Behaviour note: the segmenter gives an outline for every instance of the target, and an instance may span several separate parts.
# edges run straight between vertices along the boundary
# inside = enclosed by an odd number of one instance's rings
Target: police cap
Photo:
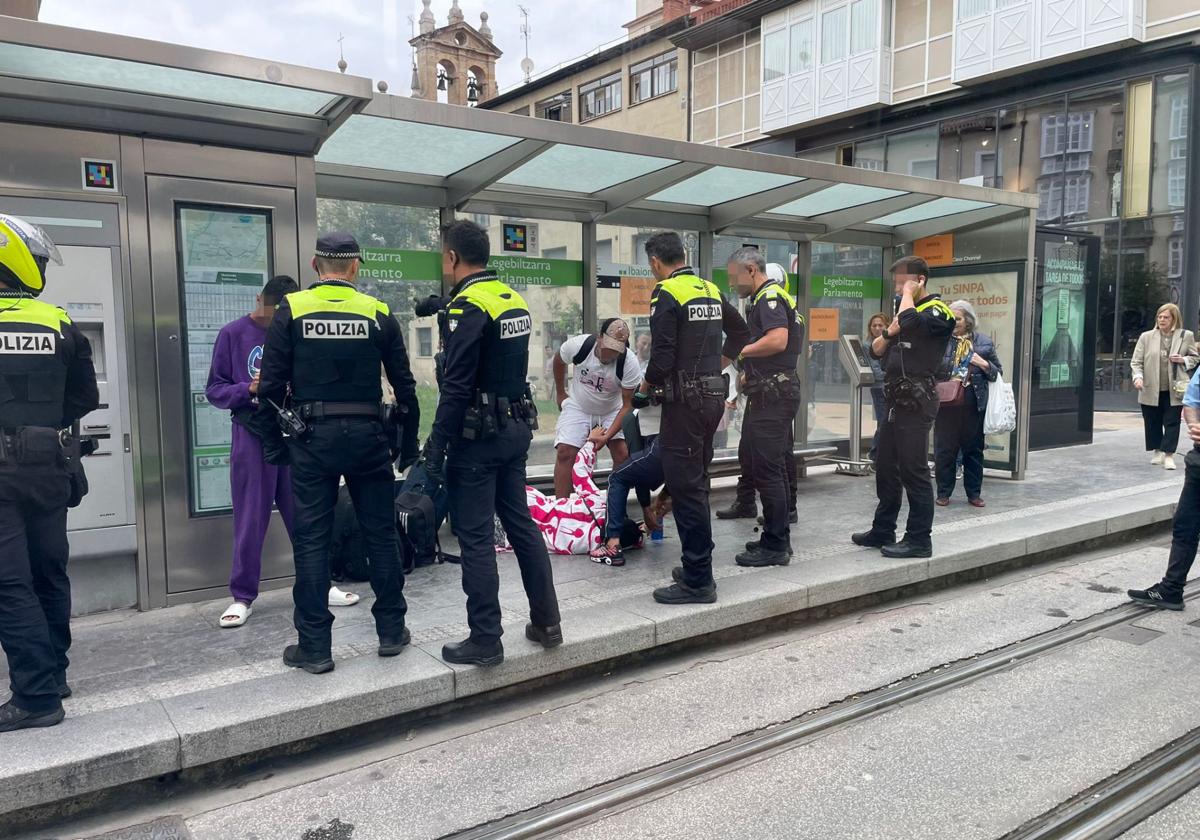
[[[362,259],[363,257],[360,246],[353,235],[343,232],[330,232],[318,238],[315,251],[315,256],[330,259]]]

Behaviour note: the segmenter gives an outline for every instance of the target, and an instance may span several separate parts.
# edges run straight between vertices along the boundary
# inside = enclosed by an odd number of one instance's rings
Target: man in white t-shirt
[[[641,382],[641,369],[636,355],[628,346],[630,328],[623,319],[615,318],[603,322],[599,335],[579,335],[565,341],[552,362],[557,399],[561,411],[556,427],[555,494],[562,499],[572,492],[572,471],[578,451],[585,444],[592,429],[598,426],[604,430],[601,445],[609,445],[614,466],[627,459],[628,451],[621,428],[625,416],[630,412],[633,393]],[[566,380],[568,364],[574,367],[569,395]]]

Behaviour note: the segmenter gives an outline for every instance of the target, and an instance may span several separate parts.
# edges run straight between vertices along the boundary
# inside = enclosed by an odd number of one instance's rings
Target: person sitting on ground
[[[642,508],[646,533],[652,534],[661,527],[661,520],[670,510],[669,492],[664,488],[655,500],[651,501],[651,494],[663,485],[665,480],[658,440],[659,408],[650,406],[636,410],[625,422],[626,439],[631,456],[610,474],[607,499],[607,509],[610,517],[603,543],[596,546],[590,553],[592,561],[612,566],[623,566],[625,561],[622,546],[629,490],[635,489]]]
[[[562,555],[576,555],[589,554],[602,542],[608,515],[606,497],[596,486],[593,478],[598,445],[604,435],[604,429],[596,427],[578,453],[572,474],[574,492],[565,497],[549,497],[531,486],[526,485],[526,496],[531,516],[550,552]],[[617,531],[621,545],[627,548],[640,547],[643,534],[641,525],[625,518],[623,513]],[[507,550],[506,540],[497,545],[499,550]]]
[[[629,347],[630,328],[623,319],[613,318],[604,321],[598,335],[580,335],[564,341],[553,362],[557,401],[561,412],[555,428],[556,460],[554,474],[556,495],[561,498],[569,496],[572,489],[571,473],[577,456],[595,425],[603,426],[604,434],[598,445],[609,445],[615,467],[629,457],[621,429],[624,418],[632,409],[632,396],[641,380],[641,369],[636,355]],[[566,384],[567,365],[575,366],[569,395]]]

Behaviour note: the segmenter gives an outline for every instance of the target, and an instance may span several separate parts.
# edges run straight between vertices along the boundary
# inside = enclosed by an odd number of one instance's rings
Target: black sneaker
[[[654,600],[659,603],[676,605],[689,604],[704,604],[715,603],[717,599],[715,582],[703,588],[693,588],[681,582],[677,582],[665,587],[655,589],[653,593]]]
[[[383,636],[379,638],[378,656],[383,657],[393,657],[399,655],[403,650],[403,648],[409,645],[411,641],[411,633],[406,626],[398,637],[392,636]]]
[[[896,543],[894,535],[888,536],[879,534],[873,531],[866,531],[851,534],[851,539],[854,544],[864,547],[873,548],[882,548],[885,546],[890,546]]]
[[[892,559],[905,559],[928,558],[932,556],[932,546],[922,546],[904,540],[881,548],[881,556]]]
[[[1152,586],[1145,590],[1132,589],[1127,591],[1128,597],[1133,601],[1146,606],[1161,609],[1180,611],[1184,609],[1182,594],[1173,594],[1166,590],[1160,583]]]
[[[67,699],[73,696],[73,691],[69,684],[65,682],[59,684],[58,689],[60,699]]]
[[[469,664],[481,667],[491,667],[501,664],[505,658],[502,642],[498,641],[492,644],[484,644],[468,639],[461,642],[455,643],[449,643],[443,646],[442,653],[443,660],[452,664]]]
[[[755,549],[738,554],[734,560],[738,566],[748,567],[785,566],[789,564],[791,557],[791,551],[765,549],[760,546]]]
[[[796,510],[790,510],[788,516],[789,524],[798,524],[798,514]],[[758,524],[761,525],[765,524],[765,517],[762,515],[758,515],[757,520]]]
[[[65,716],[64,710],[60,707],[54,711],[37,713],[29,712],[18,707],[10,701],[0,707],[0,733],[16,731],[24,729],[52,727],[62,722]]]
[[[672,580],[677,583],[684,583],[684,570],[682,566],[677,566],[672,569]]]
[[[305,653],[301,650],[299,645],[291,645],[286,647],[283,656],[283,663],[289,667],[300,668],[312,674],[323,674],[334,670],[335,664],[330,655],[323,655],[313,656]]]
[[[757,508],[753,505],[746,506],[735,503],[729,507],[716,511],[716,518],[725,520],[745,518],[752,519],[757,516]]]
[[[540,627],[532,623],[527,623],[525,629],[525,638],[540,644],[547,649],[559,646],[564,642],[560,623],[547,627]]]

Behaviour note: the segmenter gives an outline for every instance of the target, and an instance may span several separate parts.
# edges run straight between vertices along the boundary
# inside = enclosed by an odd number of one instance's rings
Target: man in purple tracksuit
[[[258,308],[250,314],[228,324],[220,330],[215,342],[206,393],[209,404],[232,412],[233,419],[230,467],[234,531],[234,544],[230,589],[234,602],[221,614],[221,627],[237,627],[244,624],[259,593],[263,545],[274,505],[278,507],[284,525],[291,537],[293,517],[293,504],[289,467],[267,464],[260,439],[244,424],[256,414],[258,379],[267,331],[278,305],[288,293],[299,291],[295,279],[283,275],[271,278],[257,298]],[[334,588],[330,592],[330,604],[337,606],[355,604],[359,596]]]

